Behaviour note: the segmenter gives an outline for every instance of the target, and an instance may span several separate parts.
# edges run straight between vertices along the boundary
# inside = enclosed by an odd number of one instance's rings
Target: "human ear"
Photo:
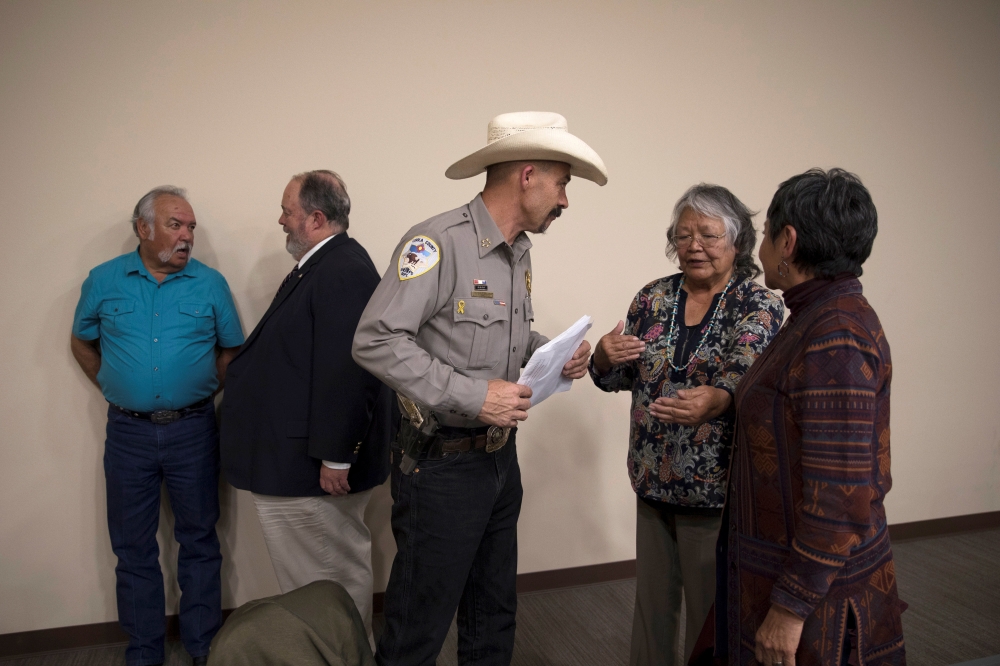
[[[144,218],[140,218],[137,220],[136,227],[137,235],[140,240],[153,240],[154,236],[154,230],[152,225],[147,222]]]
[[[532,180],[536,174],[536,167],[532,164],[525,164],[520,171],[520,178],[519,180],[522,188],[527,188],[532,184]]]
[[[781,254],[783,259],[788,260],[794,257],[797,240],[797,231],[792,225],[786,224],[781,230],[780,235],[784,246],[782,249]]]
[[[312,229],[318,229],[325,225],[326,219],[322,212],[317,210],[309,214],[308,218],[308,222]]]

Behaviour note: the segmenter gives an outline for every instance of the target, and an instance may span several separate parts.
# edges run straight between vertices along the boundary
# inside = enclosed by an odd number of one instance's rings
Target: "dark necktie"
[[[293,268],[285,277],[282,281],[274,297],[275,300],[278,296],[286,286],[298,269],[298,263]]]

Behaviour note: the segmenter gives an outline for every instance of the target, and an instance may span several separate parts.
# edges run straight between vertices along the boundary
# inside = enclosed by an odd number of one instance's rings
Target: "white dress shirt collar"
[[[338,234],[334,234],[320,241],[304,254],[298,262],[298,268],[301,270],[312,255],[313,255],[324,245],[334,238]]]

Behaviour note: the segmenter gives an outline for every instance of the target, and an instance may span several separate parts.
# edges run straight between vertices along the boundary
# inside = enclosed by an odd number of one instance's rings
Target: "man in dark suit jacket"
[[[351,349],[357,322],[381,278],[364,248],[347,234],[350,201],[341,178],[331,171],[316,171],[295,175],[284,191],[279,222],[287,234],[286,248],[299,262],[281,284],[272,303],[229,366],[222,409],[221,440],[222,468],[232,486],[251,491],[282,594],[317,580],[336,580],[350,592],[371,636],[372,581],[370,533],[363,520],[372,489],[387,479],[392,391],[352,360]]]

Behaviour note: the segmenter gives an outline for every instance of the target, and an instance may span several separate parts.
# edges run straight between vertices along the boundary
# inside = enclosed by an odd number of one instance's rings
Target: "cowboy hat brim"
[[[565,131],[546,129],[537,129],[519,132],[494,142],[451,165],[446,171],[446,177],[457,180],[472,177],[484,172],[489,165],[512,161],[547,160],[568,163],[571,168],[571,175],[593,181],[602,187],[608,180],[605,165],[597,153],[579,138]]]

